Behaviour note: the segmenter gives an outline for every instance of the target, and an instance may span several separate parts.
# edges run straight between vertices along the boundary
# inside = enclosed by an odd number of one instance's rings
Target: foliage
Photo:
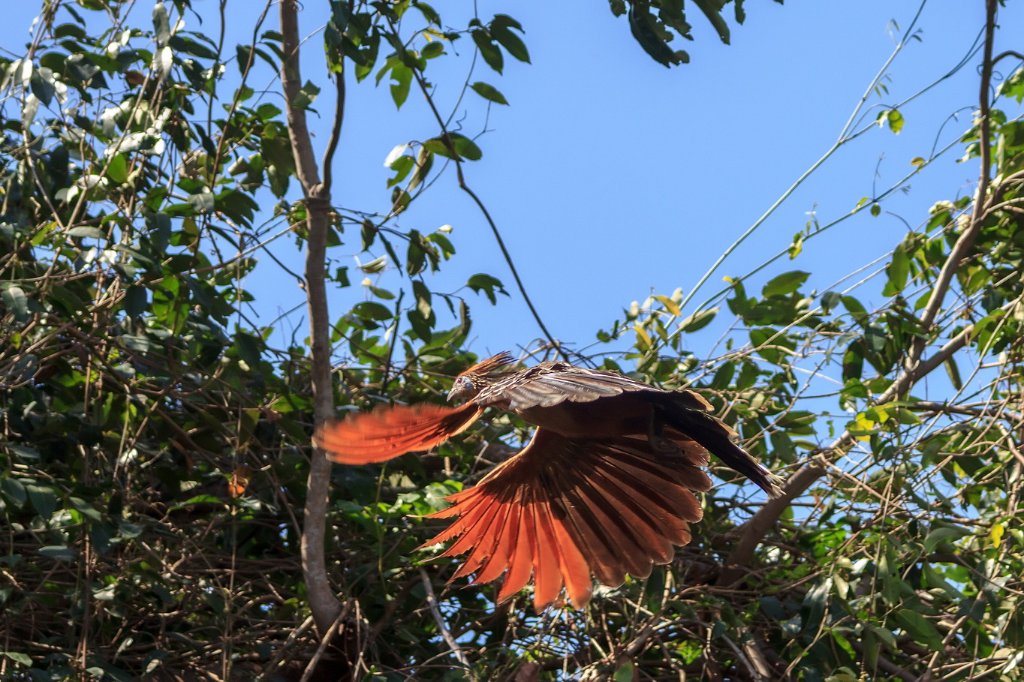
[[[693,28],[687,18],[685,3],[680,0],[608,0],[611,10],[615,16],[627,15],[631,33],[642,48],[653,59],[666,67],[689,62],[689,55],[685,50],[674,49],[672,44],[677,37],[693,41]],[[733,18],[741,25],[745,19],[744,0],[695,0],[694,4],[711,26],[721,41],[728,45],[731,39],[731,32],[725,12],[727,6],[733,4]],[[784,0],[776,0],[780,5]]]
[[[255,17],[252,43],[227,50],[222,32],[185,29],[190,2],[159,3],[144,22],[126,1],[48,2],[24,58],[3,60],[3,137],[0,141],[0,480],[3,676],[14,678],[298,678],[307,665],[328,679],[472,678],[678,679],[682,677],[844,679],[1019,677],[1024,624],[1017,604],[1024,557],[1019,511],[1024,240],[1020,217],[1024,154],[1024,71],[1018,68],[980,108],[959,146],[982,178],[974,195],[940,202],[898,241],[876,277],[815,291],[810,264],[760,280],[750,272],[698,307],[677,291],[635,304],[598,337],[612,352],[601,363],[667,386],[697,385],[759,458],[790,475],[785,499],[767,504],[737,486],[722,485],[705,497],[706,517],[674,562],[616,588],[600,589],[588,610],[531,614],[526,596],[495,606],[493,587],[445,588],[456,564],[415,550],[436,528],[423,518],[527,436],[524,423],[500,417],[425,456],[407,456],[384,467],[334,468],[327,522],[328,576],[341,599],[335,628],[314,627],[300,544],[316,520],[305,518],[313,408],[309,341],[254,321],[247,282],[307,243],[314,205],[296,189],[297,157],[290,114],[322,105],[325,90],[310,80],[285,104],[257,93],[280,70],[286,37]],[[427,100],[436,127],[422,139],[397,145],[386,161],[392,175],[375,207],[330,206],[328,246],[361,256],[353,269],[331,260],[327,278],[347,308],[331,319],[334,400],[343,412],[392,401],[440,400],[449,377],[476,359],[466,348],[473,301],[498,302],[505,286],[490,273],[475,274],[456,292],[434,290],[431,276],[456,254],[447,228],[427,233],[402,227],[398,217],[449,168],[466,192],[471,162],[483,159],[479,138],[439,111],[427,74],[465,45],[490,72],[501,73],[507,59],[529,62],[523,27],[507,14],[470,18],[456,30],[425,2],[335,3],[323,33],[326,71],[355,89],[386,86],[398,109],[414,94]],[[680,2],[627,3],[632,31],[647,52],[665,65],[685,60],[667,44],[691,33]],[[811,226],[778,253],[793,260],[825,229],[878,214],[889,193],[880,191],[833,224]],[[478,106],[507,105],[503,93],[473,72],[463,86]],[[694,3],[727,41],[722,2]],[[989,36],[980,76],[985,94],[996,58]],[[692,348],[713,329],[724,344],[699,357]],[[896,105],[878,117],[896,134],[906,123]]]

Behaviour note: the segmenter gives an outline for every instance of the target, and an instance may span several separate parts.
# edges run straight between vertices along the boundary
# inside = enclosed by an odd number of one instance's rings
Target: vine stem
[[[567,362],[571,359],[561,345],[549,331],[531,299],[521,278],[500,231],[483,201],[470,187],[466,181],[461,158],[455,149],[446,121],[441,115],[418,68],[413,68],[412,72],[419,88],[442,132],[442,139],[456,168],[458,187],[469,196],[483,216],[489,226],[522,297],[535,321],[552,348]],[[395,25],[389,20],[393,30]]]

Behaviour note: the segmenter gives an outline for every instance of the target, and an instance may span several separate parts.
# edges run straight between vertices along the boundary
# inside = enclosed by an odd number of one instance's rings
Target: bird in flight
[[[610,587],[621,585],[627,573],[643,579],[655,565],[671,561],[675,547],[692,539],[688,524],[702,519],[702,508],[694,493],[708,490],[712,483],[702,469],[711,453],[774,497],[781,494],[781,481],[732,441],[736,432],[710,414],[711,404],[690,390],[663,390],[620,374],[578,367],[557,360],[514,371],[512,355],[501,352],[459,374],[448,396],[449,402],[465,401],[454,407],[427,404],[385,407],[322,426],[314,440],[333,462],[354,465],[382,462],[409,452],[429,450],[467,429],[489,407],[510,411],[537,427],[529,445],[487,473],[476,485],[447,497],[451,506],[430,516],[455,520],[423,547],[454,540],[442,556],[469,555],[452,579],[475,574],[474,583],[486,583],[506,575],[497,598],[500,603],[522,590],[533,576],[535,609],[538,613],[558,599],[564,587],[570,603],[582,608],[591,598],[593,578]]]

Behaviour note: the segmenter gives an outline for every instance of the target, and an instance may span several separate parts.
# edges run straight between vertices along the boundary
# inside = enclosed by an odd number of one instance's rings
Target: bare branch
[[[996,20],[997,0],[986,0],[986,17],[984,50],[981,71],[979,101],[979,142],[981,158],[978,183],[975,194],[971,221],[955,243],[939,274],[926,307],[920,318],[920,325],[926,334],[930,331],[940,310],[953,278],[963,259],[973,247],[984,221],[988,203],[988,192],[991,180],[991,132],[989,115],[993,66],[992,55]],[[914,341],[905,366],[910,369],[917,363],[927,343],[927,337],[922,337]]]
[[[330,203],[330,188],[320,182],[304,109],[296,106],[300,92],[298,13],[298,0],[281,0],[280,7],[282,42],[284,57],[281,70],[282,86],[285,94],[289,134],[298,177],[304,192],[307,214],[307,250],[305,264],[305,282],[308,305],[311,342],[311,363],[310,374],[313,397],[314,422],[319,425],[333,416],[333,397],[330,360],[329,319],[325,281],[326,244]],[[320,450],[312,445],[301,544],[302,565],[309,594],[310,607],[319,632],[324,633],[336,622],[341,611],[341,604],[332,589],[327,575],[324,551],[326,518],[331,465]],[[335,122],[335,131],[340,130],[340,117]],[[338,112],[343,111],[343,103],[338,105]],[[344,94],[343,86],[339,88],[339,96]]]
[[[341,71],[335,75],[336,94],[335,113],[330,137],[323,158],[321,165],[324,177],[323,184],[324,192],[331,193],[333,178],[333,160],[340,138],[345,111],[346,95],[345,72]]]
[[[472,679],[476,679],[460,646],[451,633],[440,610],[430,579],[425,570],[421,567],[419,571],[424,587],[429,608],[445,642],[458,662],[466,669]]]
[[[336,633],[344,630],[344,623],[347,618],[354,601],[350,599],[339,613],[332,624],[326,629],[321,638],[317,649],[315,653],[311,658],[303,672],[300,682],[308,682],[315,671],[320,660]]]
[[[744,577],[757,547],[788,506],[826,472],[826,467],[816,460],[812,460],[787,479],[781,496],[769,500],[742,527],[741,535],[728,556],[718,581],[719,585],[732,585]],[[919,363],[913,371],[904,373],[875,401],[881,404],[889,402],[904,394],[919,380],[941,365],[954,354],[966,345],[973,331],[973,326],[968,326],[928,359]],[[850,431],[845,431],[823,451],[830,461],[834,462],[847,453],[856,441]]]
[[[971,223],[954,246],[942,269],[927,308],[921,317],[921,325],[926,329],[932,325],[958,265],[974,243],[983,221],[991,171],[989,109],[989,95],[992,73],[992,48],[996,18],[996,0],[986,0],[985,42],[980,91],[980,123],[981,167]],[[740,537],[727,558],[725,568],[719,578],[719,585],[730,585],[742,579],[757,547],[788,506],[827,471],[821,463],[813,460],[803,466],[787,480],[781,496],[770,500],[748,521],[743,525]],[[919,359],[925,347],[923,342],[913,348],[902,375],[877,399],[877,403],[885,403],[898,398],[908,391],[922,378],[941,365],[955,353],[965,346],[973,330],[973,326],[968,326],[925,361]],[[835,461],[848,452],[856,441],[849,431],[845,431],[825,451],[829,460]]]
[[[424,97],[442,132],[442,139],[455,165],[458,185],[471,198],[483,215],[495,238],[512,275],[520,294],[546,339],[564,360],[569,361],[569,357],[562,347],[561,343],[554,338],[545,325],[528,294],[512,258],[497,226],[483,202],[469,186],[465,179],[461,158],[454,148],[446,122],[439,112],[419,69],[413,68],[412,72],[419,88]],[[392,30],[396,27],[391,23]]]

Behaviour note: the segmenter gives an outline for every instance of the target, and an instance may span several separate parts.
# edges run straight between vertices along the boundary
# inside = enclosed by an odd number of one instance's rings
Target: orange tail
[[[653,564],[671,561],[674,546],[690,541],[688,522],[700,520],[702,510],[692,491],[709,489],[710,481],[700,468],[706,457],[696,446],[670,454],[653,451],[645,440],[625,438],[602,441],[566,438],[540,428],[528,448],[490,472],[478,485],[449,497],[452,506],[432,516],[440,518],[457,517],[450,526],[425,544],[430,545],[458,538],[445,552],[446,556],[468,553],[465,563],[453,577],[476,574],[476,582],[489,582],[507,573],[497,600],[508,599],[534,578],[534,604],[538,612],[557,599],[563,588],[577,608],[590,601],[593,574],[601,582],[612,587],[622,583],[626,572],[641,577],[648,575]]]
[[[476,420],[483,409],[470,402],[458,407],[448,407],[426,404],[411,406],[392,406],[353,416],[341,421],[325,424],[317,432],[314,439],[317,446],[326,451],[328,458],[339,463],[355,465],[385,461],[409,452],[429,450],[464,430]]]

